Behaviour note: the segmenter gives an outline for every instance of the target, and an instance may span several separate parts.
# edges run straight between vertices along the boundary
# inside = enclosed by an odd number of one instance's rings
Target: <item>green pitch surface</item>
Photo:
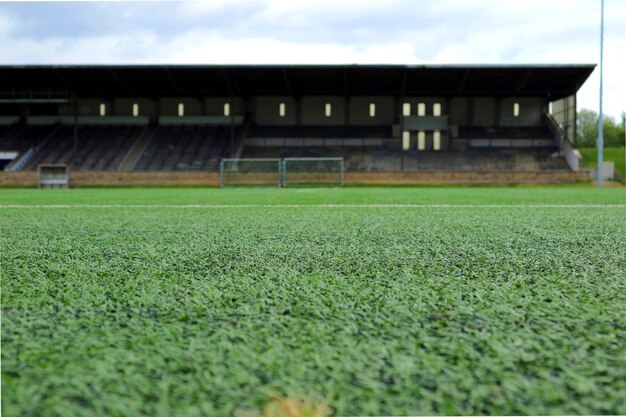
[[[306,190],[182,189],[0,190],[0,253],[2,288],[2,416],[229,416],[236,410],[259,409],[273,392],[323,398],[330,394],[336,415],[479,414],[626,414],[626,191],[622,189],[556,188],[350,188]]]

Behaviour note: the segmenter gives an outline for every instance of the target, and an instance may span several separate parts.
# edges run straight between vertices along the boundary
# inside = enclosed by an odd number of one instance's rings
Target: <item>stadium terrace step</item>
[[[230,146],[230,134],[229,127],[206,125],[168,125],[156,127],[153,137],[146,146],[133,168],[133,171],[187,171],[216,170],[220,159],[227,156]]]
[[[425,152],[415,151],[403,151],[378,147],[358,147],[354,148],[344,147],[260,147],[246,146],[243,157],[248,158],[322,157],[344,157],[346,162],[346,172],[373,172],[450,171],[473,172],[530,172],[553,171],[571,171],[563,156],[554,157],[551,149],[475,149],[471,148],[464,151],[447,151],[443,152],[429,151]]]
[[[74,140],[74,131],[72,126],[60,126],[23,169],[30,170],[36,170],[39,164],[66,164],[71,166],[73,170],[115,171],[135,138],[142,129],[137,126],[118,126],[104,125],[102,126],[79,126],[77,135],[78,139],[75,147]],[[33,129],[43,128],[39,126]]]

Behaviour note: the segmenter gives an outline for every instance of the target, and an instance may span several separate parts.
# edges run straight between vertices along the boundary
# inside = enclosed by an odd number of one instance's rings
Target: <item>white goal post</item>
[[[344,186],[344,159],[340,157],[331,157],[327,158],[241,158],[223,159],[220,164],[220,187],[239,186],[275,186],[279,187],[296,186]]]
[[[220,187],[237,186],[271,186],[280,187],[282,182],[281,169],[281,160],[277,158],[238,158],[234,159],[222,159],[220,165]]]
[[[340,157],[329,157],[327,158],[284,158],[282,165],[282,186],[344,186],[344,158]]]

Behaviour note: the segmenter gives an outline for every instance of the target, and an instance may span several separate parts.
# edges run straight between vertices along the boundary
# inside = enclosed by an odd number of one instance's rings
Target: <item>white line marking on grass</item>
[[[239,204],[182,204],[178,205],[172,204],[78,204],[6,204],[0,205],[0,209],[119,209],[224,209],[257,208],[378,208],[474,208],[570,208],[574,209],[601,208],[626,208],[626,204]]]

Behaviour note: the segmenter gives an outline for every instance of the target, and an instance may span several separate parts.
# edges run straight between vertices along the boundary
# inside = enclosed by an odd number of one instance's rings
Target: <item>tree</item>
[[[598,115],[595,111],[587,109],[582,109],[577,115],[577,147],[594,147],[596,143],[598,128]]]
[[[595,111],[587,109],[581,109],[577,116],[577,147],[595,147],[598,134],[598,115]],[[606,115],[603,119],[604,146],[608,147],[624,147],[626,139],[625,123],[626,115],[622,111],[621,118],[621,123],[617,124],[614,118]]]

